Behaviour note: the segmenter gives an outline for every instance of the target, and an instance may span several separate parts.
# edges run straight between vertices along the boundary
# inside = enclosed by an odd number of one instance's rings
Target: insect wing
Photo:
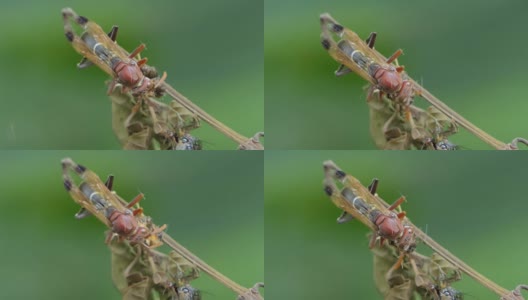
[[[105,63],[98,57],[92,51],[83,40],[76,36],[75,36],[73,42],[72,40],[72,45],[75,50],[84,57],[91,62],[95,64],[105,72],[113,77],[114,73],[110,66]]]
[[[388,210],[388,206],[386,206],[380,201],[378,197],[374,195],[357,179],[351,175],[347,174],[343,181],[343,183],[345,186],[354,190],[369,204],[373,206],[377,209],[381,211],[385,215],[390,215],[391,211]]]
[[[94,22],[88,22],[86,27],[86,31],[92,35],[96,41],[102,44],[106,48],[122,60],[127,63],[129,62],[128,53],[108,36],[106,32],[102,30],[102,28]]]
[[[370,76],[366,70],[361,68],[352,60],[351,55],[354,48],[359,48],[360,50],[362,46],[356,46],[353,41],[341,40],[337,43],[334,39],[333,34],[329,28],[334,24],[338,24],[327,14],[323,14],[321,17],[321,41],[324,47],[328,52],[333,59],[345,66],[356,73],[364,79],[374,84],[374,79]]]
[[[110,191],[106,186],[96,174],[90,170],[86,170],[85,174],[83,176],[84,182],[90,186],[93,190],[99,193],[104,200],[108,201],[111,206],[115,207],[119,211],[123,213],[126,209],[125,205],[119,200],[119,196],[117,196],[115,192]]]
[[[331,187],[332,191],[332,195],[329,195],[333,203],[338,207],[342,209],[347,213],[351,215],[353,218],[358,220],[371,229],[376,231],[376,227],[370,220],[367,216],[354,207],[353,203],[353,199],[348,199],[351,197],[347,197],[347,191],[350,191],[348,187],[342,188],[344,189],[339,189],[331,179],[326,178],[324,182],[325,187]],[[352,192],[353,194],[357,195],[354,190]]]

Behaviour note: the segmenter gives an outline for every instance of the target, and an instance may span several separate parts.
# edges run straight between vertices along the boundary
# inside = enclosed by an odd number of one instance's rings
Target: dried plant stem
[[[510,293],[510,291],[502,287],[478,272],[438,243],[433,239],[431,238],[418,227],[411,222],[411,221],[407,219],[409,223],[413,225],[415,233],[430,247],[440,256],[447,261],[462,271],[493,292],[500,296],[504,296]],[[382,199],[379,195],[375,195],[387,208],[390,205]]]
[[[186,259],[213,278],[232,290],[239,295],[246,293],[249,289],[242,286],[232,280],[219,272],[199,258],[164,232],[161,237],[162,241],[168,245],[172,249],[184,258]]]
[[[425,89],[421,88],[419,93],[427,98],[431,98],[436,100],[434,106],[440,111],[449,117],[455,120],[461,126],[486,143],[496,149],[500,150],[504,150],[509,149],[509,146],[505,143],[495,138],[472,123],[456,112]],[[420,86],[413,79],[412,81],[415,87]]]
[[[422,239],[427,239],[427,243],[434,247],[436,253],[447,261],[452,264],[487,288],[495,293],[500,296],[507,295],[510,291],[502,287],[478,272],[471,267],[463,261],[454,255],[445,248],[435,241],[427,236],[425,233],[415,226],[415,231],[420,234]]]
[[[246,144],[249,139],[235,131],[212,116],[210,115],[183,95],[177,91],[171,86],[167,83],[165,81],[162,85],[168,95],[177,102],[185,108],[195,114],[200,118],[217,130],[240,145]],[[260,144],[260,149],[255,150],[263,150]]]

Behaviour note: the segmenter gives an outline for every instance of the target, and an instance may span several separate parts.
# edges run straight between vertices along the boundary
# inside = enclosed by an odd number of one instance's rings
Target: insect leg
[[[385,135],[388,131],[389,133],[389,128],[396,117],[398,113],[398,112],[396,109],[395,111],[391,117],[386,121],[382,128],[382,129]]]
[[[368,187],[368,188],[372,195],[375,195],[376,193],[379,181],[377,178],[374,178],[371,183]]]
[[[411,105],[412,101],[411,103],[404,103],[404,114],[406,122],[408,123],[411,129],[411,136],[413,140],[417,140],[423,138],[422,134],[420,132],[415,124],[410,105]],[[398,110],[397,108],[396,113]]]
[[[116,41],[118,31],[119,27],[115,25],[114,25],[108,33],[107,35],[109,36],[112,41]]]
[[[137,64],[140,68],[141,67],[147,63],[148,62],[148,58],[144,58],[140,59],[138,62],[137,60]]]
[[[392,205],[388,207],[388,210],[392,211],[393,210],[400,206],[402,203],[406,201],[406,200],[405,196],[402,196],[396,200]]]
[[[159,227],[153,226],[155,227],[154,230],[151,231],[151,235],[157,236],[161,235],[161,234],[167,227],[167,225],[165,224]]]
[[[423,272],[419,269],[414,258],[410,257],[409,258],[410,262],[415,275],[415,283],[417,287],[427,288],[427,287],[431,285],[426,279],[424,275],[422,275]],[[438,299],[440,298],[436,298],[434,299]]]
[[[369,48],[373,49],[374,47],[377,36],[377,33],[375,32],[371,32],[369,36],[366,40],[366,42]]]
[[[347,74],[351,72],[352,72],[352,70],[344,65],[342,63],[335,72],[335,75],[339,77]]]
[[[389,65],[390,64],[395,61],[398,57],[402,55],[403,53],[402,49],[399,49],[389,57],[386,61]]]
[[[108,190],[112,191],[113,187],[114,176],[113,175],[109,175],[107,178],[106,182],[105,180],[105,185],[108,189]]]
[[[129,127],[131,123],[133,118],[139,110],[141,105],[142,101],[141,99],[138,99],[135,105],[132,107],[131,112],[127,118],[126,119],[124,123],[127,128]]]
[[[140,44],[138,47],[133,50],[129,56],[129,58],[135,58],[138,54],[144,50],[146,46],[144,45],[146,44]]]
[[[374,247],[375,245],[377,240],[379,237],[379,235],[375,232],[373,232],[371,239],[369,242],[369,249],[375,248]]]
[[[143,199],[144,199],[144,194],[141,193],[137,195],[131,202],[126,205],[127,208],[131,208],[138,203]],[[143,208],[140,207],[134,210],[133,211],[133,215],[135,216],[142,213],[143,212]]]
[[[140,201],[144,199],[144,194],[141,193],[139,194],[129,203],[128,204],[126,207],[129,208],[133,207],[135,205],[140,202]]]
[[[160,79],[156,82],[155,87],[155,88],[160,87],[163,82],[164,82],[167,77],[167,73],[165,72],[164,72]]]
[[[402,252],[399,257],[397,262],[395,263],[391,269],[395,270],[402,266],[403,261],[406,254],[405,252]]]
[[[133,259],[123,272],[124,276],[127,277],[132,273],[132,270],[134,266],[138,263],[140,258],[141,258],[142,252],[142,248],[140,245],[136,245],[138,246],[134,247],[136,251],[134,259]]]

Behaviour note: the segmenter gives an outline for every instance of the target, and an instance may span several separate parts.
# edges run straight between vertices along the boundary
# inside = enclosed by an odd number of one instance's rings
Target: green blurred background
[[[149,47],[142,54],[149,58],[149,63],[168,74],[167,82],[209,113],[235,130],[248,137],[264,128],[263,71],[263,1],[228,0],[224,1],[207,0],[198,2],[165,0],[157,1],[104,1],[100,0],[90,1],[19,1],[7,0],[0,5],[0,56],[3,60],[0,76],[0,148],[19,149],[119,149],[120,146],[111,129],[111,106],[104,83],[109,77],[96,67],[80,70],[75,67],[81,58],[68,43],[64,35],[62,18],[60,12],[63,7],[71,7],[79,14],[94,20],[104,29],[110,29],[112,25],[120,25],[118,43],[130,51],[143,42]],[[204,123],[194,134],[205,141],[205,149],[234,149],[237,145]]]
[[[2,196],[0,203],[0,299],[121,299],[111,280],[110,253],[104,243],[104,226],[94,217],[76,221],[73,215],[80,209],[63,188],[60,160],[68,156],[91,169],[104,179],[109,174],[115,175],[114,189],[125,199],[130,200],[140,192],[146,194],[142,206],[158,225],[168,224],[167,232],[183,245],[221,272],[246,287],[264,279],[263,156],[261,152],[211,152],[180,153],[176,156],[171,152],[73,151],[23,151],[13,152],[3,151],[0,156],[2,171],[0,178],[0,189]],[[204,299],[235,299],[237,295],[203,273],[192,285],[202,290]]]
[[[305,151],[287,152],[267,151],[265,155],[265,201],[266,281],[269,299],[381,299],[374,285],[372,270],[372,256],[368,248],[367,227],[357,221],[341,225],[335,223],[340,212],[324,193],[322,183],[323,177],[322,162],[331,158],[346,172],[358,178],[363,184],[368,185],[375,176],[381,181],[377,193],[390,203],[403,194],[408,198],[403,207],[412,221],[449,250],[481,273],[507,289],[513,289],[516,285],[527,281],[526,256],[528,245],[526,238],[526,213],[528,206],[524,192],[526,181],[525,173],[528,157],[520,153],[479,152],[475,154],[467,152],[445,153],[418,152],[326,151]],[[465,299],[495,299],[499,298],[464,274],[462,281],[453,285],[465,294]],[[418,250],[427,254],[429,249],[421,243]]]
[[[367,83],[354,73],[337,79],[333,74],[339,65],[325,52],[320,43],[319,15],[327,11],[339,22],[365,38],[374,30],[378,33],[376,48],[387,57],[400,47],[406,53],[398,61],[406,67],[409,74],[437,97],[475,124],[497,138],[507,142],[518,136],[528,137],[528,127],[525,122],[528,103],[526,96],[526,70],[528,66],[525,50],[528,46],[526,37],[528,1],[414,1],[284,0],[265,0],[265,80],[267,149],[376,149],[369,133],[368,108],[365,102],[366,93],[362,88]],[[463,147],[471,149],[490,149],[486,144],[462,130],[452,140]],[[415,104],[425,108],[425,100],[417,98]]]

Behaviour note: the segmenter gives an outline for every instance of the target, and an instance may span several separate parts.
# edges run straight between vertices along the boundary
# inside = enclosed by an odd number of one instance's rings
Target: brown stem
[[[507,295],[510,291],[502,287],[478,272],[453,254],[430,237],[415,225],[406,217],[405,221],[414,227],[415,234],[428,246],[436,252],[440,256],[453,265],[462,271],[493,292],[500,296]],[[389,207],[389,204],[382,199],[379,195],[374,195],[384,206]]]
[[[503,150],[508,149],[507,145],[501,141],[495,138],[472,123],[459,114],[444,103],[434,96],[428,91],[419,85],[412,79],[414,86],[420,89],[419,93],[426,99],[430,99],[433,100],[433,105],[440,111],[446,115],[454,120],[464,128],[483,141],[494,148],[499,150]]]
[[[184,247],[167,234],[168,233],[163,232],[161,237],[162,241],[168,245],[172,249],[187,260],[195,265],[210,276],[216,280],[232,290],[239,295],[242,295],[248,292],[249,289],[242,286],[235,282],[218,271],[206,263]]]
[[[169,96],[185,108],[199,116],[203,120],[210,125],[225,135],[230,138],[238,144],[243,144],[247,142],[248,138],[240,134],[224,124],[206,112],[188,99],[183,95],[170,86],[168,83],[164,82],[162,85],[165,90]]]

